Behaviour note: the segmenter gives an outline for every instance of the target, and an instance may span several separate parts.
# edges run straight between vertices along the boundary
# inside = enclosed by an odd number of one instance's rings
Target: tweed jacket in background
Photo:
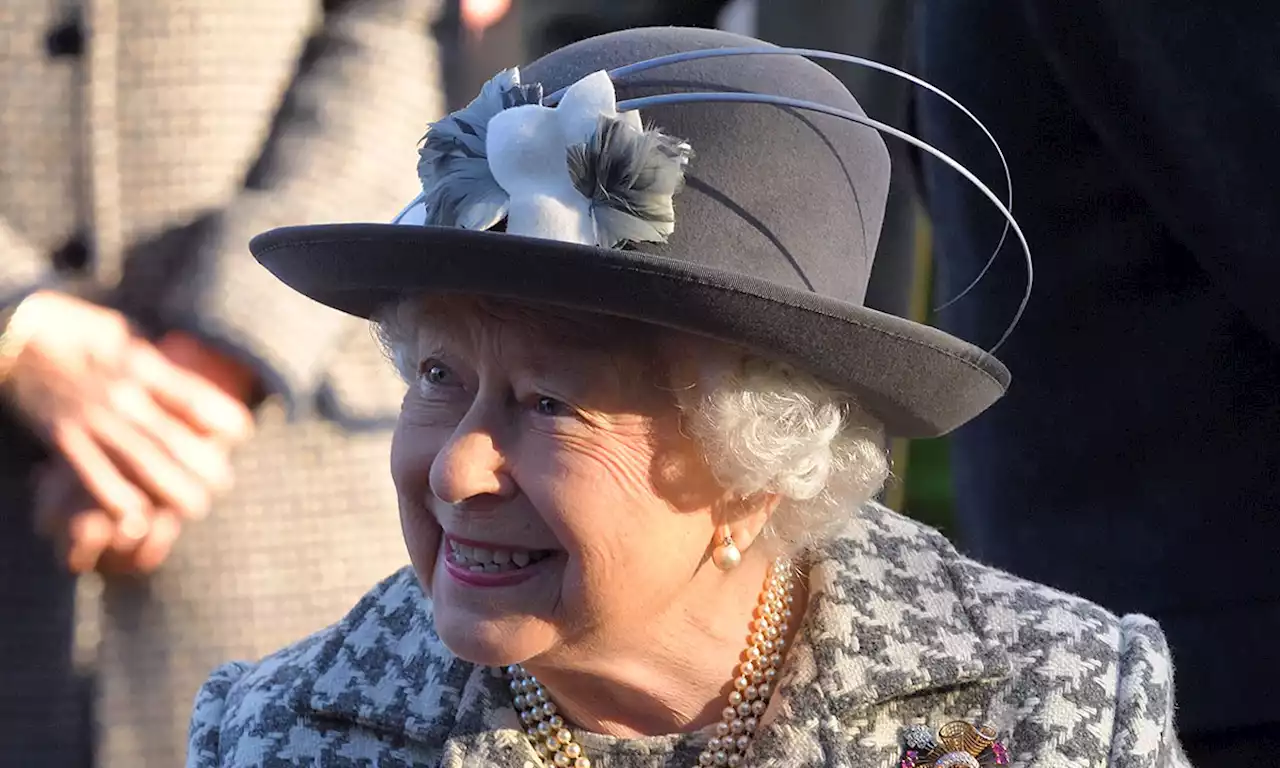
[[[870,507],[812,561],[809,609],[747,763],[753,766],[837,766],[889,768],[901,759],[900,730],[914,722],[936,727],[956,718],[997,727],[1015,766],[1043,768],[1184,768],[1187,764],[1173,730],[1173,679],[1163,635],[1154,623],[1140,615],[1118,618],[1091,603],[965,560],[938,533],[880,507]],[[411,570],[405,568],[368,594],[342,622],[257,663],[231,663],[217,670],[200,691],[193,716],[187,768],[273,768],[286,765],[529,768],[540,765],[518,724],[505,679],[491,671],[455,659],[433,631],[431,611]],[[699,743],[663,737],[627,742],[583,734],[590,758],[600,768],[691,766]]]
[[[253,365],[273,396],[262,406],[257,437],[235,457],[236,486],[205,521],[191,526],[161,573],[147,580],[108,580],[77,607],[81,663],[96,675],[100,767],[174,766],[182,761],[190,700],[211,669],[227,658],[256,657],[336,620],[385,574],[406,562],[388,470],[389,423],[404,392],[362,323],[298,297],[256,264],[246,249],[250,236],[277,225],[389,219],[417,191],[415,143],[443,107],[433,24],[439,0],[22,0],[0,10],[0,302],[39,285],[76,285],[156,331],[189,329]],[[31,535],[28,478],[36,450],[9,450],[20,432],[0,427],[0,579],[0,765],[77,767],[88,733],[72,677],[69,580],[59,576],[44,544]],[[86,265],[73,258],[80,245],[88,245]]]

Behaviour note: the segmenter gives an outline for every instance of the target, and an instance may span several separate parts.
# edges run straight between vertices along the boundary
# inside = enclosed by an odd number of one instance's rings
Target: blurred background
[[[895,473],[884,503],[942,529],[970,556],[1123,611],[1159,618],[1176,656],[1182,737],[1198,766],[1229,766],[1273,760],[1280,749],[1280,583],[1271,569],[1280,546],[1280,263],[1270,252],[1280,233],[1273,134],[1280,112],[1280,4],[1096,0],[1062,5],[1020,0],[157,0],[0,0],[0,360],[19,318],[62,368],[0,370],[6,396],[0,422],[0,768],[125,768],[181,765],[192,696],[213,667],[229,659],[256,658],[338,619],[369,587],[405,561],[384,464],[401,388],[362,325],[293,296],[248,258],[248,238],[273,226],[324,221],[386,220],[418,191],[402,159],[430,121],[467,104],[494,73],[589,36],[645,25],[716,27],[783,45],[850,53],[910,71],[949,91],[988,125],[1009,156],[1017,216],[1030,240],[1038,273],[1032,307],[1000,356],[1015,375],[1009,397],[953,437],[892,444]],[[894,177],[867,303],[991,347],[1013,317],[1028,277],[1017,248],[1005,247],[976,289],[952,307],[935,311],[978,276],[1000,237],[1001,218],[955,174],[891,139]],[[114,383],[130,384],[121,349],[141,350],[194,403],[185,425],[211,456],[194,486],[88,468],[84,453],[49,448],[48,427],[100,405],[102,385],[72,364],[108,361]],[[1003,194],[1003,173],[983,135],[955,109],[891,76],[845,64],[821,62],[847,85],[869,115],[938,146]]]

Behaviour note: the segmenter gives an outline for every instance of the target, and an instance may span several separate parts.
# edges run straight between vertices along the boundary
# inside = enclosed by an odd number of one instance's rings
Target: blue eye
[[[436,361],[425,361],[420,368],[420,375],[422,379],[429,383],[437,385],[448,385],[452,384],[455,377],[451,370],[446,366]]]
[[[535,410],[538,414],[548,416],[561,416],[565,415],[569,412],[569,408],[563,403],[551,397],[545,396],[539,396],[535,402]]]

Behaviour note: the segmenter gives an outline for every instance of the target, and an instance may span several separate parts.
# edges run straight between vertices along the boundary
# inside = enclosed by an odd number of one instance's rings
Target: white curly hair
[[[852,514],[881,491],[890,474],[883,426],[863,410],[851,396],[798,369],[725,344],[645,324],[596,316],[583,323],[583,313],[502,300],[437,297],[430,300],[410,299],[386,309],[373,318],[374,335],[407,382],[417,379],[417,335],[428,317],[456,315],[480,307],[493,314],[574,335],[593,334],[596,340],[634,346],[639,338],[650,350],[660,350],[669,363],[668,379],[687,434],[697,442],[709,467],[725,490],[743,499],[774,493],[779,501],[762,534],[780,553],[796,554],[820,545],[847,524]]]

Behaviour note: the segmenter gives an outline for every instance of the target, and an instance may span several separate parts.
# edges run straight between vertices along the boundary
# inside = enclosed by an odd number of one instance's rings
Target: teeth
[[[473,572],[495,573],[519,569],[544,559],[549,553],[520,550],[515,551],[466,546],[450,539],[449,544],[450,550],[448,556],[451,561]]]

